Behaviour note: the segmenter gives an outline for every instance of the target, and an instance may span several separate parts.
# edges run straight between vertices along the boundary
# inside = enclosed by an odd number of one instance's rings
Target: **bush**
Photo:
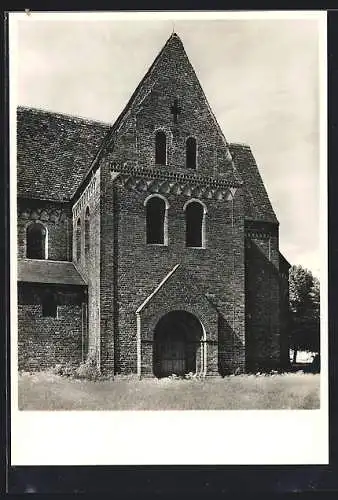
[[[200,381],[205,379],[205,375],[198,373],[190,372],[184,375],[184,379],[189,380],[196,380]]]
[[[57,364],[52,368],[51,368],[50,372],[56,375],[64,376],[68,376],[69,377],[73,376],[75,371],[75,367],[72,364],[68,363],[63,363],[65,364],[60,363],[58,364]]]
[[[96,364],[94,360],[89,359],[82,363],[76,368],[74,375],[76,378],[83,379],[92,380],[96,380],[100,377],[100,373]]]

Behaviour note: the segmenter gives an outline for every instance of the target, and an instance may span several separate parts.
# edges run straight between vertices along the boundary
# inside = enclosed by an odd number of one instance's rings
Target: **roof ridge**
[[[250,144],[243,142],[239,142],[235,141],[237,142],[230,142],[228,143],[229,147],[244,147],[248,149],[252,149],[251,148]]]
[[[65,113],[54,111],[48,110],[41,108],[32,107],[28,106],[18,105],[17,107],[17,111],[26,111],[30,112],[35,115],[42,114],[46,114],[67,119],[71,121],[79,121],[84,122],[89,124],[93,124],[102,125],[108,127],[112,127],[111,123],[103,121],[77,115],[73,115]]]

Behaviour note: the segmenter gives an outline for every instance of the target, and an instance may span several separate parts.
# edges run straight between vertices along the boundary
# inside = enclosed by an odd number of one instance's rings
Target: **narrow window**
[[[146,212],[147,244],[164,244],[165,228],[165,224],[166,206],[164,200],[158,197],[151,197],[146,204]]]
[[[166,163],[166,135],[163,131],[159,131],[156,133],[155,140],[155,163],[158,164],[165,165]]]
[[[42,303],[42,316],[45,317],[51,317],[56,318],[57,316],[57,303],[56,299],[55,294],[54,294],[50,292],[46,292],[43,298]]]
[[[81,257],[81,222],[80,217],[77,221],[76,230],[76,257],[77,261],[80,261]]]
[[[203,247],[203,226],[204,210],[202,204],[198,202],[190,202],[186,207],[186,247]]]
[[[85,255],[86,261],[89,257],[90,249],[90,216],[89,209],[87,206],[85,214]]]
[[[47,233],[46,228],[42,224],[38,223],[33,223],[28,226],[26,232],[26,257],[32,259],[46,259],[46,247],[47,243],[46,239]]]
[[[189,168],[196,169],[196,142],[195,138],[189,137],[186,142],[186,167]]]

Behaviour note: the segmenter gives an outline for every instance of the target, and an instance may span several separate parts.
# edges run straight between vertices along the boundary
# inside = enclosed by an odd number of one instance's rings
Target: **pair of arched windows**
[[[90,248],[90,214],[88,206],[85,213],[84,230],[84,242],[85,256],[86,260],[89,256]],[[81,260],[82,247],[81,242],[82,229],[81,224],[81,218],[79,217],[76,224],[76,260],[79,261]]]
[[[167,202],[162,198],[155,195],[146,201],[146,238],[147,244],[159,244],[166,245],[168,242],[168,215],[167,217],[168,206]],[[186,246],[189,247],[204,247],[205,243],[204,239],[205,227],[205,208],[200,201],[195,200],[187,203],[184,207],[185,212]]]
[[[161,165],[167,165],[167,140],[166,135],[164,131],[160,130],[161,131],[157,131],[155,138],[155,163]],[[196,164],[197,146],[196,139],[190,136],[186,141],[186,168],[196,169]]]
[[[48,235],[46,227],[42,223],[35,222],[28,225],[26,229],[26,257],[30,259],[48,259]]]

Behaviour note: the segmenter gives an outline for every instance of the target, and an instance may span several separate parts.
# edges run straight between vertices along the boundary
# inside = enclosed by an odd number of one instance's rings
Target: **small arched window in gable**
[[[186,142],[186,167],[189,168],[196,169],[196,154],[197,152],[196,139],[192,137],[189,137]]]
[[[156,164],[165,165],[167,160],[167,145],[166,136],[165,132],[161,131],[157,131],[155,137],[155,162]]]
[[[166,244],[167,236],[167,229],[166,204],[164,200],[158,196],[154,196],[149,199],[146,203],[146,238],[147,244]]]
[[[27,227],[26,232],[26,257],[32,259],[47,259],[47,230],[43,224],[39,223],[32,223]]]
[[[76,228],[76,260],[79,261],[80,261],[81,257],[81,222],[80,217],[77,221]]]
[[[85,241],[85,258],[87,259],[89,258],[90,250],[90,214],[88,206],[86,209],[85,216]]]
[[[185,212],[186,210],[186,247],[204,247],[204,234],[205,230],[204,223],[205,225],[204,216],[204,207],[200,202],[196,201],[192,201],[186,205]]]

